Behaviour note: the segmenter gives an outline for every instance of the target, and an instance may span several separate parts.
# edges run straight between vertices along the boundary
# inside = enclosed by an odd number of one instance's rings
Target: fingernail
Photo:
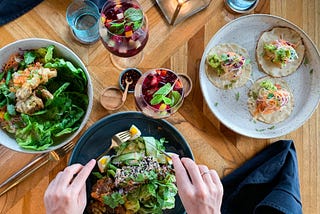
[[[171,158],[175,159],[179,159],[179,155],[177,154],[173,154],[172,153]]]
[[[96,162],[96,160],[95,159],[91,159],[88,163],[89,164],[95,164]]]

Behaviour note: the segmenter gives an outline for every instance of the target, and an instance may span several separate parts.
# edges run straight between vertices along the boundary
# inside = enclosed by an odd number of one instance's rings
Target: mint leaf
[[[163,98],[163,95],[160,94],[155,96],[151,99],[150,104],[152,105],[156,105],[162,102]]]
[[[171,105],[172,106],[176,105],[179,100],[180,100],[181,96],[179,92],[177,91],[172,91],[172,95],[171,100],[172,98]]]
[[[166,105],[170,105],[171,103],[171,99],[167,97],[163,96],[162,97],[162,98],[164,102]]]
[[[133,21],[139,21],[143,19],[143,13],[141,9],[131,8],[127,9],[124,13],[124,16],[127,20],[135,22]]]
[[[166,96],[172,89],[171,90],[171,85],[170,83],[166,83],[166,84],[157,90],[153,95],[153,97],[157,95],[162,95]]]
[[[124,24],[123,22],[121,23],[111,23],[111,25],[109,29],[112,33],[120,35],[124,32]]]
[[[141,25],[141,22],[140,21],[137,21],[133,22],[133,30],[135,31],[139,29]]]

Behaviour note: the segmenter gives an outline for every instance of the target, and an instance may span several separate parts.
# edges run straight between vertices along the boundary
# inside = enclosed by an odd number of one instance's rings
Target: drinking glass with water
[[[87,0],[75,0],[67,7],[66,18],[68,23],[70,27],[73,34],[78,41],[85,44],[95,43],[99,38],[99,19],[100,15],[98,7],[91,1]]]
[[[247,13],[253,10],[254,9],[258,2],[258,0],[225,0],[226,5],[233,11],[239,13]]]

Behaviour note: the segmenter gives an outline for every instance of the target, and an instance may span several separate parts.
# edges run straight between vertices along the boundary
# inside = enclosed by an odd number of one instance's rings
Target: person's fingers
[[[90,174],[96,163],[97,162],[93,159],[92,159],[85,165],[77,175],[72,182],[70,186],[71,187],[74,189],[75,193],[75,194],[80,193],[82,187],[85,186],[86,179],[87,179]]]
[[[172,159],[175,172],[176,177],[177,185],[186,186],[184,185],[189,185],[191,184],[189,179],[188,174],[180,159],[178,155],[172,155]]]
[[[61,172],[59,172],[54,179],[50,182],[46,191],[47,192],[49,193],[51,190],[51,192],[55,192],[57,188],[61,188],[61,184],[60,186],[59,183],[63,173]]]
[[[80,164],[74,164],[65,168],[61,173],[61,175],[58,181],[57,182],[58,185],[65,188],[69,186],[73,179],[75,174],[76,174],[84,167]]]
[[[202,178],[204,182],[208,185],[212,185],[213,183],[212,179],[211,178],[210,171],[207,166],[203,165],[198,165],[200,172]]]
[[[59,183],[63,173],[61,170],[56,176],[49,184],[45,192],[44,196],[44,200],[46,204],[50,203],[51,200],[56,200],[58,196],[57,197],[57,192],[61,191],[65,191],[65,188],[67,187],[62,187]]]
[[[223,190],[223,186],[221,182],[220,178],[218,174],[215,170],[210,170],[210,175],[213,182],[217,187],[217,188],[222,194]]]
[[[182,158],[181,161],[186,169],[190,177],[192,184],[200,188],[204,185],[203,181],[201,177],[200,171],[198,167],[198,165],[196,165],[194,161],[189,158]]]
[[[202,174],[206,172],[209,171],[208,167],[204,165],[198,165],[198,167],[200,171],[201,175]]]
[[[86,188],[86,184],[85,186],[84,184],[80,191],[78,200],[78,204],[84,207],[86,206],[87,202]]]

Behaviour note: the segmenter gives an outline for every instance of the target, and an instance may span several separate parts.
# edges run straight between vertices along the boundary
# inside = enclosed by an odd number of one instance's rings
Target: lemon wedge
[[[131,135],[130,141],[131,140],[133,140],[141,136],[141,131],[134,125],[132,125],[129,130],[129,131]]]
[[[172,159],[166,156],[165,155],[167,163],[171,165],[173,164]],[[173,154],[178,155],[175,153],[171,152],[167,152],[165,153],[172,157],[172,155],[175,155]]]
[[[110,160],[110,156],[108,155],[106,156],[104,156],[99,159],[97,163],[98,165],[98,167],[101,173],[103,173],[107,165]]]

